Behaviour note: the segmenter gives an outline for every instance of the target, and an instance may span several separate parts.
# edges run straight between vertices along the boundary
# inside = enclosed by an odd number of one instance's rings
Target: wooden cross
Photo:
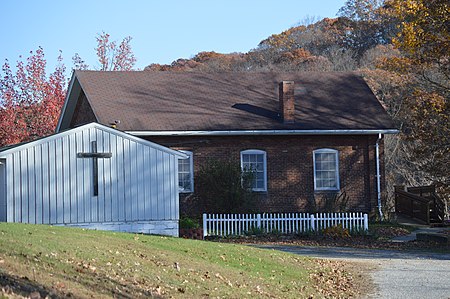
[[[91,152],[87,153],[77,153],[77,157],[80,158],[92,158],[93,160],[93,178],[94,196],[98,196],[98,159],[101,158],[110,158],[112,157],[112,153],[98,153],[97,150],[97,142],[92,140],[91,145]]]

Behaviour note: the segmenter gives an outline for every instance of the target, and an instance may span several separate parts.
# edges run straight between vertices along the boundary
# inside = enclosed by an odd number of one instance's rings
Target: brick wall
[[[219,159],[231,159],[239,163],[241,150],[256,149],[267,151],[267,192],[258,193],[260,212],[273,212],[320,211],[324,209],[326,200],[330,200],[336,195],[336,191],[314,192],[313,159],[313,151],[320,148],[331,148],[339,151],[339,170],[341,191],[345,191],[349,199],[347,208],[354,211],[364,211],[368,212],[377,208],[375,149],[376,135],[348,136],[343,135],[339,136],[254,136],[194,137],[190,136],[182,137],[148,137],[149,140],[175,149],[192,151],[194,155],[194,172],[210,158]],[[182,206],[189,204],[189,199],[183,200],[188,195],[181,194],[181,211],[189,211],[188,207]],[[382,161],[381,165],[382,181],[384,178],[384,164]],[[379,150],[383,154],[383,145]]]

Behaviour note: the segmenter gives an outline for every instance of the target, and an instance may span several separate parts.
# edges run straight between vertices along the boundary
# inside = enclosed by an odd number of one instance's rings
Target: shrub
[[[257,235],[255,236],[260,236],[265,234],[264,230],[261,228],[255,227],[257,226],[253,226],[248,230],[243,233],[248,236]]]
[[[197,187],[196,195],[205,208],[211,212],[220,213],[253,212],[255,207],[255,195],[252,191],[251,186],[254,176],[253,172],[242,172],[240,165],[235,161],[209,160],[198,172],[195,179]]]
[[[179,221],[179,228],[182,229],[196,229],[200,228],[199,220],[191,218],[190,217],[182,216]]]
[[[332,195],[326,197],[325,200],[325,211],[330,212],[346,212],[348,211],[348,207],[349,197],[344,189],[341,193],[332,194]]]
[[[343,227],[341,224],[338,224],[338,225],[330,227],[327,228],[323,230],[323,235],[326,237],[336,239],[344,239],[352,237],[350,235],[350,234],[349,230],[344,228]]]

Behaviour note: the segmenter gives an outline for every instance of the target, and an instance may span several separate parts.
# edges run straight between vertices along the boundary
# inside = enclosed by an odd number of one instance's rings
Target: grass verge
[[[136,298],[163,297],[197,298],[206,297],[244,298],[255,297],[290,298],[305,298],[327,296],[347,298],[356,294],[352,276],[343,265],[336,262],[323,262],[280,252],[259,249],[237,244],[227,244],[157,236],[138,235],[39,225],[0,223],[0,299],[4,295],[17,294],[27,296],[31,294],[53,297],[99,298],[118,297]]]

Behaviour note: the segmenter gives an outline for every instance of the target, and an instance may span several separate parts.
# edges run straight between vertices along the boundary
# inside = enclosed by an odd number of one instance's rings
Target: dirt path
[[[274,245],[262,246],[258,245],[257,247],[269,249],[279,250],[305,256],[330,259],[338,259],[361,263],[362,266],[366,265],[368,272],[372,278],[375,288],[366,298],[450,298],[450,254],[429,253],[419,252],[386,250],[366,249],[335,247],[317,247]]]

